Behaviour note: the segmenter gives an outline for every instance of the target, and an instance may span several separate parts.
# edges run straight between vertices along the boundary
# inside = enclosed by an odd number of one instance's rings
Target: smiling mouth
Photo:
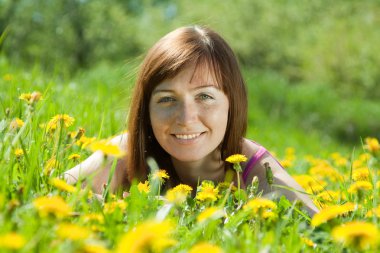
[[[201,135],[202,134],[204,133],[202,132],[203,133],[187,134],[173,134],[173,137],[174,135],[177,139],[186,140],[190,140],[195,139]]]

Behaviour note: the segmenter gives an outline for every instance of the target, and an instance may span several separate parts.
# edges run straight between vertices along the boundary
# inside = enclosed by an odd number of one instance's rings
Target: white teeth
[[[175,138],[187,140],[190,139],[194,139],[198,137],[199,135],[200,137],[200,133],[196,134],[186,135],[181,134],[175,135],[177,137]]]

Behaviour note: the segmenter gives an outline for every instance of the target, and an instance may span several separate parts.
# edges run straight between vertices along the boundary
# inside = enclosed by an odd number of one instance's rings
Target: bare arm
[[[63,176],[67,183],[71,184],[75,184],[79,180],[83,179],[92,186],[92,189],[97,193],[101,193],[103,189],[103,185],[107,183],[110,171],[115,158],[111,157],[105,157],[102,151],[96,151],[84,161],[71,169],[65,172],[64,172]],[[111,184],[111,191],[114,191],[121,187],[124,184],[127,177],[126,170],[126,156],[117,161],[115,172],[112,179]],[[127,134],[123,134],[115,137],[110,141],[112,144],[117,145],[123,150],[126,150]]]
[[[247,182],[251,182],[252,178],[255,176],[257,176],[259,180],[259,189],[262,190],[265,196],[272,196],[270,195],[280,196],[284,195],[289,201],[293,202],[297,200],[301,201],[304,205],[304,207],[311,217],[312,216],[319,211],[311,199],[308,195],[301,192],[305,192],[305,190],[287,173],[277,161],[274,157],[269,154],[265,154],[250,172]],[[273,173],[273,184],[272,186],[268,184],[266,176],[266,170],[264,164],[268,162],[270,167]],[[278,187],[276,185],[285,187],[284,188]],[[252,148],[251,151],[256,148]]]
[[[264,193],[270,194],[273,193],[278,196],[285,195],[287,199],[292,202],[296,200],[303,201],[304,207],[311,217],[312,216],[320,211],[318,209],[315,205],[309,195],[302,193],[306,191],[285,171],[282,167],[271,155],[267,155],[267,156],[263,158],[260,164],[262,164],[268,161],[273,173],[273,186],[268,185],[266,178],[262,181],[263,183],[263,188],[265,188]],[[275,186],[277,185],[290,188],[289,189],[281,188]]]

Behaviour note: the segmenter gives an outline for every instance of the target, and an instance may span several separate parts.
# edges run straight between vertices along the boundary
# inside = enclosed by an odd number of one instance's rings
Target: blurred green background
[[[76,126],[85,126],[88,135],[103,137],[119,132],[124,128],[130,93],[138,67],[146,52],[160,37],[179,26],[195,24],[206,25],[220,33],[230,44],[240,61],[249,92],[249,124],[247,136],[260,142],[269,148],[281,154],[286,147],[293,146],[299,152],[325,154],[335,151],[351,152],[354,146],[361,149],[361,140],[367,136],[380,137],[380,46],[380,1],[372,0],[355,1],[351,0],[313,0],[309,1],[293,0],[240,0],[230,1],[210,0],[206,1],[194,0],[110,0],[106,1],[96,0],[0,0],[0,81],[1,117],[22,117],[23,112],[18,97],[20,93],[39,90],[45,93],[45,103],[39,108],[41,120],[46,120],[58,113],[67,113],[76,118]]]

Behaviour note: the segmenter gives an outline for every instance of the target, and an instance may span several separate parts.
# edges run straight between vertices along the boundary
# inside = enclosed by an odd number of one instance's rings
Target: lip
[[[206,132],[193,132],[191,133],[179,133],[171,134],[172,138],[176,141],[175,142],[182,144],[193,144],[197,142],[203,137]]]

